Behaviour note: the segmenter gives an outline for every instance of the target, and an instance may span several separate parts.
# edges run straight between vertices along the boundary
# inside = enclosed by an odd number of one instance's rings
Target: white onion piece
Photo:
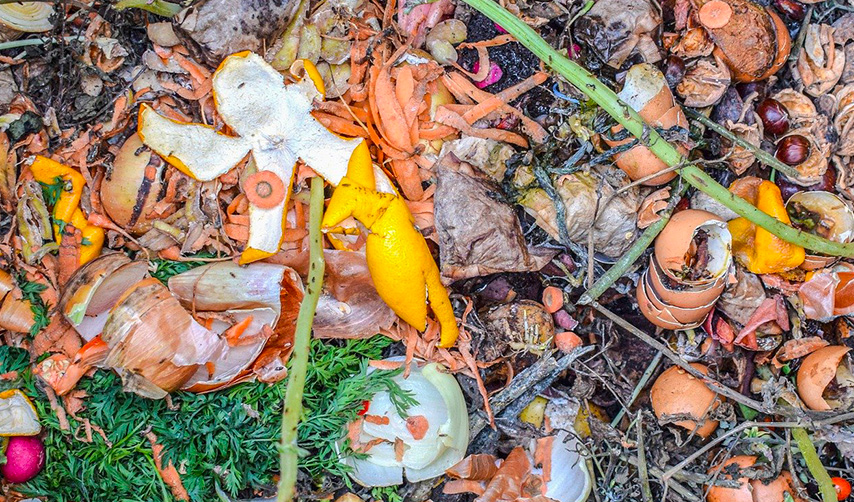
[[[23,32],[33,33],[50,31],[53,27],[50,19],[55,12],[52,6],[46,2],[16,2],[0,5],[0,42],[16,39]]]
[[[546,497],[562,502],[583,502],[589,496],[592,485],[585,459],[578,453],[582,447],[575,436],[559,430],[553,442],[551,460],[551,479],[546,485]]]
[[[406,425],[406,420],[398,415],[386,391],[378,392],[372,399],[368,410],[368,414],[389,417],[389,425],[380,425],[363,422],[360,442],[364,443],[379,438],[388,441],[371,447],[366,458],[357,459],[352,456],[344,456],[341,461],[353,467],[351,479],[364,486],[392,486],[401,483],[403,472],[411,483],[439,477],[447,469],[462,459],[468,446],[469,436],[468,415],[464,398],[456,379],[437,363],[428,363],[419,367],[414,364],[408,379],[399,374],[393,379],[401,388],[411,392],[418,403],[407,410],[408,417],[422,416],[427,420],[428,428],[423,438],[415,440]],[[393,445],[398,437],[404,442],[404,451],[401,462],[397,460]],[[386,361],[404,361],[404,357],[393,357]]]
[[[202,365],[183,388],[194,391],[214,390],[206,388],[212,385],[216,388],[234,379],[256,359],[263,349],[268,337],[257,337],[250,342],[229,347],[229,350],[210,362],[214,365],[213,375],[209,375],[208,367]],[[278,316],[274,310],[269,308],[258,309],[236,310],[225,312],[234,318],[237,324],[251,315],[252,320],[241,336],[240,340],[248,340],[261,332],[264,325],[272,326]],[[210,330],[217,334],[221,334],[231,325],[223,321],[215,320]]]
[[[168,284],[170,290],[186,307],[196,311],[222,312],[235,309],[271,308],[280,314],[280,296],[281,284],[287,272],[291,281],[297,274],[291,269],[280,265],[265,263],[253,263],[247,266],[241,266],[236,263],[229,261],[209,264],[192,269],[169,279]]]

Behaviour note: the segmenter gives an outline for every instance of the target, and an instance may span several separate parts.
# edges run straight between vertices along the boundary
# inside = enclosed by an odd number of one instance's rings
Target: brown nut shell
[[[687,414],[695,420],[684,420],[673,422],[674,425],[693,431],[702,438],[706,438],[716,429],[719,424],[717,420],[704,419],[705,415],[719,406],[718,396],[702,381],[694,377],[678,366],[672,366],[663,372],[655,381],[650,391],[650,397],[653,410],[660,421],[665,415],[680,415]],[[693,368],[705,375],[709,373],[708,367],[699,363],[689,363]]]
[[[836,376],[837,368],[845,356],[851,349],[845,346],[826,346],[808,355],[803,361],[797,375],[797,388],[799,396],[810,409],[818,411],[826,411],[832,409],[823,397],[824,390]]]

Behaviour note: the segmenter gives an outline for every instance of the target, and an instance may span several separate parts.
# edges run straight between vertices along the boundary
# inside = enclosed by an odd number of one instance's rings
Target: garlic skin
[[[829,92],[836,84],[840,78],[845,66],[845,52],[837,49],[834,40],[834,28],[825,24],[811,24],[806,27],[806,35],[804,40],[803,49],[800,53],[796,65],[793,69],[793,77],[796,81],[801,80],[805,86],[805,91],[812,96],[817,97]]]
[[[406,379],[401,372],[393,380],[405,391],[411,392],[418,403],[407,410],[408,418],[422,417],[428,424],[420,439],[415,439],[405,418],[398,415],[387,392],[381,391],[374,395],[368,407],[367,415],[387,417],[390,423],[383,425],[362,421],[360,429],[359,443],[364,445],[373,440],[379,439],[384,440],[367,450],[367,458],[355,458],[352,453],[344,451],[343,439],[336,444],[341,462],[354,468],[349,477],[359,484],[367,487],[394,486],[403,483],[404,473],[408,482],[417,482],[438,477],[463,458],[469,442],[469,424],[466,404],[460,387],[455,378],[440,364],[413,361],[410,374]],[[395,442],[402,439],[404,451],[399,461],[395,452]],[[384,360],[388,362],[403,362],[405,357],[395,357]]]

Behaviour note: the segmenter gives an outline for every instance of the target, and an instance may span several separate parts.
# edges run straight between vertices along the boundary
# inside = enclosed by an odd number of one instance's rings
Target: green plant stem
[[[664,210],[659,213],[660,219],[647,227],[637,240],[633,244],[608,271],[597,280],[578,300],[579,304],[586,305],[597,299],[622,276],[643,253],[663,229],[669,220],[675,207],[687,189],[687,185],[683,184],[672,194],[667,206]]]
[[[781,172],[790,178],[797,178],[799,174],[796,169],[780,161],[774,156],[740,138],[724,127],[702,114],[692,109],[685,109],[686,115],[730,140],[742,147],[748,150],[762,163]]]
[[[294,501],[298,467],[297,427],[302,413],[302,401],[306,377],[312,326],[321,289],[325,268],[320,227],[323,213],[323,180],[319,177],[313,177],[311,181],[309,224],[310,253],[308,278],[305,295],[301,303],[297,320],[293,351],[290,357],[291,362],[282,420],[282,429],[280,453],[280,480],[278,486],[277,502],[287,502]]]
[[[463,0],[469,5],[497,23],[549,66],[593,100],[627,130],[636,137],[667,165],[672,167],[683,165],[686,161],[678,151],[640,118],[636,111],[621,101],[617,95],[588,71],[555,50],[532,29],[508,11],[491,0]],[[744,200],[732,194],[695,165],[687,164],[677,170],[683,179],[733,211],[784,240],[804,247],[819,253],[835,256],[854,257],[854,243],[836,243],[820,237],[804,233],[771,217]]]
[[[132,8],[137,8],[165,17],[173,17],[184,8],[181,5],[163,0],[122,0],[113,5],[114,9],[121,10]]]
[[[837,502],[837,497],[836,490],[830,477],[820,460],[814,445],[805,429],[800,427],[792,428],[792,435],[796,441],[800,451],[810,472],[818,484],[823,502]]]

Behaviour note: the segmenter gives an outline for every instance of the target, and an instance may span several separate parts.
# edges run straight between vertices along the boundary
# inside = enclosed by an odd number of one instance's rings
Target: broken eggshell
[[[719,406],[721,398],[702,381],[694,377],[678,366],[672,366],[663,372],[655,381],[650,391],[650,398],[654,413],[660,422],[668,422],[668,416],[681,415],[689,415],[691,420],[680,420],[671,422],[672,424],[694,432],[703,439],[707,437],[718,427],[718,421],[706,418],[707,414]],[[708,367],[699,363],[689,363],[693,368],[705,375],[709,373]]]
[[[718,280],[728,272],[732,261],[731,247],[732,238],[725,222],[717,216],[705,211],[689,209],[675,213],[654,242],[654,256],[663,273],[679,283],[695,286],[710,284]]]
[[[845,346],[825,346],[808,355],[802,362],[797,374],[797,385],[798,393],[805,404],[812,410],[825,411],[833,409],[850,408],[854,394],[854,381],[847,363],[844,359],[851,349]],[[834,393],[841,396],[834,398],[826,397],[825,394],[831,383],[834,388]]]
[[[350,477],[359,484],[368,487],[402,485],[404,474],[410,483],[436,478],[463,459],[469,441],[469,423],[465,400],[461,389],[455,378],[441,365],[416,361],[411,362],[411,370],[407,378],[401,372],[392,378],[405,391],[410,392],[417,403],[407,409],[407,418],[401,417],[392,403],[387,391],[378,391],[368,403],[366,415],[381,417],[375,424],[361,419],[355,440],[358,444],[349,444],[353,448],[358,449],[372,442],[378,443],[367,449],[363,458],[356,458],[351,452],[345,451],[344,438],[336,443],[341,462],[351,467]],[[403,454],[399,458],[395,452],[395,443],[398,439],[403,442]],[[387,363],[404,363],[405,357],[400,356],[386,359]],[[415,419],[426,423],[426,430],[413,426]]]
[[[757,456],[737,455],[714,467],[709,470],[710,475],[719,472],[719,479],[730,480],[736,479],[741,485],[737,487],[726,487],[714,485],[707,486],[706,502],[803,502],[793,484],[791,475],[789,471],[781,471],[780,475],[772,480],[762,479],[751,479],[745,476],[738,476],[740,470],[756,466]]]
[[[688,122],[680,106],[676,104],[671,91],[662,72],[652,64],[645,63],[632,66],[626,74],[624,87],[618,95],[622,101],[637,112],[651,126],[667,130],[673,127],[688,128]],[[634,181],[646,178],[669,167],[644,145],[637,145],[614,156],[615,163]],[[644,181],[642,185],[655,186],[666,183],[677,175],[674,170]],[[634,138],[630,137],[619,140],[603,139],[611,148],[632,142]],[[626,132],[622,125],[612,129],[612,134]],[[679,144],[676,148],[684,155],[688,151]]]
[[[688,329],[698,327],[711,309],[711,305],[706,308],[679,308],[663,303],[646,284],[646,277],[642,276],[637,289],[637,300],[640,311],[647,319],[655,325],[665,329],[675,330]]]
[[[792,221],[793,226],[805,232],[821,236],[835,242],[846,243],[854,241],[854,213],[848,205],[839,197],[832,193],[824,191],[811,191],[809,192],[799,192],[792,195],[786,203],[786,209]],[[808,253],[800,268],[807,270],[813,270],[823,268],[831,265],[837,261],[839,257],[823,256]]]

